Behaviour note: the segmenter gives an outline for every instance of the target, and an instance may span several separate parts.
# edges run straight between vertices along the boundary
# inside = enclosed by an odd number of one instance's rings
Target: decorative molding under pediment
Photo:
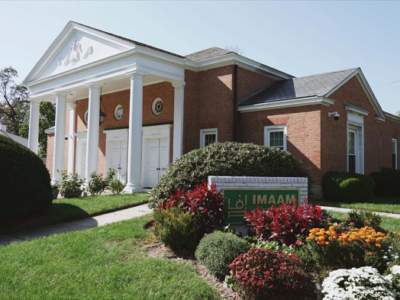
[[[93,54],[93,46],[89,46],[85,53],[84,51],[83,53],[81,44],[75,40],[74,40],[71,45],[69,51],[64,59],[60,58],[59,61],[59,66],[63,65],[66,66],[70,64],[74,66],[75,65],[82,59],[86,59],[88,56]]]

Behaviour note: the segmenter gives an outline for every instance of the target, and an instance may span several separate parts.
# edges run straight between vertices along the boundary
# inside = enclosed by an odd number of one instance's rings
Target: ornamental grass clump
[[[325,295],[323,299],[325,300],[356,299],[361,299],[366,300],[370,299],[383,300],[396,300],[396,295],[397,293],[393,285],[392,279],[390,275],[385,277],[380,274],[377,269],[370,267],[360,267],[362,268],[342,269],[336,270],[331,272],[328,277],[324,280],[322,285],[323,289],[322,291]]]
[[[231,233],[215,232],[214,233],[207,235],[200,241],[195,254],[197,260],[202,264],[207,267],[208,271],[220,279],[222,279],[229,274],[229,264],[237,257],[241,254],[247,252],[250,248],[248,243],[243,239]]]
[[[391,246],[393,242],[393,237],[381,232],[377,232],[374,228],[370,227],[357,228],[342,226],[342,224],[333,224],[328,229],[322,228],[315,228],[311,230],[305,241],[305,245],[301,249],[298,254],[304,262],[311,261],[315,270],[346,268],[369,266],[376,267],[382,274],[386,269],[388,263],[394,259],[391,254]]]
[[[233,261],[229,266],[231,272],[231,276],[228,281],[232,287],[240,293],[246,299],[297,299],[300,295],[305,294],[310,286],[310,277],[302,269],[302,265],[299,259],[292,254],[282,253],[267,249],[260,249],[252,248],[249,252],[242,254]]]
[[[286,204],[282,204],[279,206],[273,206],[264,212],[259,206],[256,210],[248,212],[245,211],[245,220],[249,235],[267,241],[278,241],[280,244],[291,245],[296,243],[298,236],[307,236],[309,232],[312,228],[325,226],[326,219],[322,209],[319,205],[308,204],[305,200],[301,206],[296,205],[296,201],[294,201],[293,205]]]

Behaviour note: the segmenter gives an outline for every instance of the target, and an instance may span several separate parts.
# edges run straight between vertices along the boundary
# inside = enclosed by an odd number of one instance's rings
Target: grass
[[[391,218],[389,217],[385,217],[381,216],[382,222],[380,226],[385,230],[391,232],[396,231],[400,231],[400,219]],[[332,215],[333,222],[339,221],[337,222],[341,221],[343,217],[347,219],[349,217],[347,213],[343,213],[331,211],[329,211]]]
[[[64,199],[59,199],[55,200],[45,215],[27,222],[10,226],[6,228],[0,228],[0,235],[36,228],[40,227],[84,218],[134,206],[147,202],[150,195],[148,194],[119,194],[121,195],[98,196],[91,196],[82,198]]]
[[[186,263],[163,259],[147,258],[139,243],[149,235],[148,231],[144,229],[144,225],[152,219],[151,215],[141,217],[92,229],[56,235],[45,238],[22,242],[0,247],[0,299],[44,299],[48,300],[55,299],[193,299],[219,299],[218,292],[197,275],[193,266]]]
[[[317,203],[323,206],[339,207],[343,208],[356,209],[364,209],[379,212],[391,213],[400,214],[400,197],[393,198],[372,198],[369,202],[363,203],[343,203],[337,202],[320,201],[318,200],[312,202]]]

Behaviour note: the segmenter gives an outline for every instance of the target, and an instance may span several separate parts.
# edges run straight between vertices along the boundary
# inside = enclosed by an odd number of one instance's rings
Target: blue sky
[[[62,1],[2,1],[0,23],[2,29],[0,46],[0,68],[12,65],[19,73],[21,82],[70,19],[75,21],[183,55],[214,46],[222,47],[239,45],[244,51],[243,55],[298,77],[308,75],[357,67],[361,67],[383,109],[391,113],[400,110],[400,2],[394,1],[203,1],[120,1],[90,1],[86,2]]]

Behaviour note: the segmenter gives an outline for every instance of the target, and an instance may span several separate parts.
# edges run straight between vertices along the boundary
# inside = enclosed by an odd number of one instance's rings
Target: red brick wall
[[[321,176],[321,157],[320,153],[321,143],[321,128],[320,105],[314,105],[308,106],[269,110],[247,113],[242,113],[240,118],[239,127],[241,129],[239,133],[239,142],[248,143],[252,143],[264,145],[264,127],[272,125],[286,125],[287,131],[287,151],[290,152],[303,163],[304,167],[310,170],[312,178],[319,183]]]
[[[238,101],[239,101],[250,95],[269,84],[274,81],[274,79],[258,73],[239,67],[238,70]]]
[[[399,153],[400,139],[400,123],[386,119],[386,121],[381,124],[382,132],[382,166],[392,168],[392,139],[397,139],[397,169],[400,169],[400,157]]]

